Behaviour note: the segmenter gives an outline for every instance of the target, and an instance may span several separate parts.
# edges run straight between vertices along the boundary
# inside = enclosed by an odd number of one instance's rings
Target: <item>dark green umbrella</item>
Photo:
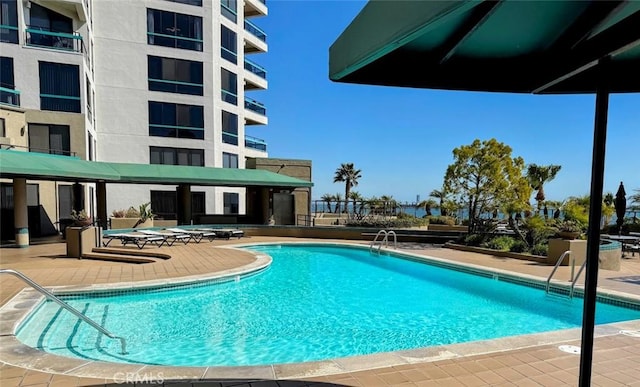
[[[582,1],[572,0],[538,1],[507,0],[497,1],[369,1],[329,49],[329,78],[339,82],[438,89],[547,94],[595,93],[596,97],[586,270],[579,385],[589,386],[591,378],[600,233],[609,93],[640,92],[640,1]]]
[[[624,222],[624,219],[626,211],[626,193],[622,182],[621,182],[615,197],[614,206],[615,204],[616,216],[617,216],[616,223],[618,227],[618,234],[621,235],[622,226]]]

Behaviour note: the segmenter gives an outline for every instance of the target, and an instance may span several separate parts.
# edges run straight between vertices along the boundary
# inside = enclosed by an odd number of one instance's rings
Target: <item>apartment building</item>
[[[266,35],[255,23],[268,13],[265,0],[32,0],[0,0],[0,54],[2,73],[0,89],[0,143],[3,147],[74,156],[89,160],[149,164],[167,164],[233,168],[244,168],[246,157],[267,157],[266,142],[250,135],[260,135],[260,127],[268,123],[265,106],[259,102],[260,92],[267,89],[266,70],[258,64],[259,54],[267,52]],[[92,184],[74,185],[69,183],[27,181],[29,206],[40,205],[51,220],[65,218],[72,208],[72,200],[83,200],[87,209],[94,212],[94,188]],[[176,212],[176,186],[130,185],[108,184],[108,211],[127,208],[151,201],[155,212],[169,220]],[[245,207],[244,188],[192,187],[192,214],[242,213]],[[11,182],[2,182],[2,207],[11,208]]]

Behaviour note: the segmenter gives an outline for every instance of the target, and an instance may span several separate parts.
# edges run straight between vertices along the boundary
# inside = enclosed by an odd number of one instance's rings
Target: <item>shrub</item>
[[[130,218],[139,218],[140,215],[139,210],[132,206],[130,207],[125,212],[125,216],[123,217]]]
[[[465,237],[464,242],[466,245],[471,246],[479,246],[485,243],[487,237],[486,234],[470,234]]]
[[[126,217],[126,210],[122,209],[120,210],[114,210],[112,213],[112,217],[117,218],[122,218]]]
[[[454,218],[447,216],[429,216],[431,217],[427,217],[429,224],[434,224],[447,225],[451,226],[455,225],[455,221]]]
[[[520,240],[514,240],[514,242],[510,248],[509,250],[512,252],[518,253],[522,253],[527,252],[529,247],[528,246],[524,241]]]
[[[536,255],[543,256],[547,256],[548,252],[548,245],[546,244],[541,243],[533,246],[531,250],[531,254]]]
[[[515,242],[516,241],[512,238],[508,236],[500,236],[490,240],[487,244],[488,247],[495,250],[505,251],[509,251]]]

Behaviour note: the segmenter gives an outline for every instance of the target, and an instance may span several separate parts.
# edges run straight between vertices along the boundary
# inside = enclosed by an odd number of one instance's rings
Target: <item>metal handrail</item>
[[[379,252],[383,244],[386,240],[387,242],[388,234],[386,230],[379,230],[374,239],[371,243],[370,246],[370,251],[371,253],[373,249],[376,244],[376,242],[379,242],[379,246],[378,250]],[[382,241],[378,241],[378,237],[381,235],[384,235]]]
[[[111,338],[120,340],[121,348],[121,354],[126,355],[126,340],[119,336],[113,334],[97,323],[57,297],[52,293],[39,285],[29,278],[20,272],[10,269],[0,269],[0,274],[10,274],[19,278],[29,285],[34,289],[42,294],[47,298],[55,302],[62,307],[90,325],[105,335]]]
[[[550,286],[550,282],[553,276],[557,270],[563,260],[567,254],[571,255],[571,251],[568,250],[563,253],[559,258],[555,265],[546,282],[546,293],[550,292],[549,291]],[[573,266],[575,262],[576,261],[572,260],[572,274],[573,272]]]
[[[397,236],[395,232],[396,231],[390,230],[387,234],[387,239],[389,235],[393,235],[394,245],[394,249],[397,249]],[[386,245],[388,246],[388,239]]]
[[[587,263],[586,259],[581,266],[576,276],[572,281],[572,283],[570,289],[569,297],[572,298],[573,296],[575,286],[581,274],[586,266],[586,261]]]

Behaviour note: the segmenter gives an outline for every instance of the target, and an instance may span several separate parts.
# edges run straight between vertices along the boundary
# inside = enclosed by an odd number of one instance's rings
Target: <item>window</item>
[[[203,51],[202,26],[202,18],[195,16],[152,9],[147,9],[147,28],[148,44],[198,51]]]
[[[85,92],[86,104],[86,111],[89,122],[92,122],[92,96],[90,80],[89,79],[87,75],[86,77],[85,84],[86,88]]]
[[[236,33],[223,25],[221,27],[221,57],[227,60],[232,63],[237,64],[237,42]]]
[[[0,57],[0,103],[3,103],[16,106],[20,106],[19,92],[15,90],[13,57]]]
[[[73,187],[70,185],[59,185],[58,188],[58,200],[59,218],[70,218],[73,209],[72,205],[73,201]]]
[[[27,26],[27,44],[33,46],[48,47],[65,50],[80,51],[81,47],[81,36],[73,33],[73,23],[72,19],[35,3],[31,2],[30,11],[30,25]]]
[[[223,195],[224,209],[224,215],[231,214],[239,214],[239,193],[229,193],[225,192]]]
[[[18,44],[18,27],[17,4],[17,0],[0,0],[0,42]]]
[[[177,219],[177,195],[176,191],[155,191],[151,190],[151,206],[157,218],[168,219]],[[205,192],[191,192],[191,197],[192,217],[205,214],[205,198],[206,200]]]
[[[80,89],[79,66],[58,63],[44,62],[39,62],[40,88],[40,101],[42,110],[73,112],[81,113],[80,96]]]
[[[236,154],[229,153],[223,152],[223,168],[238,168],[238,155]]]
[[[167,0],[169,1],[191,5],[198,6],[202,6],[202,0]]]
[[[203,96],[203,64],[199,62],[169,58],[152,56],[148,56],[148,80],[149,90]]]
[[[0,137],[6,137],[5,120],[4,118],[0,118]]]
[[[187,105],[159,102],[149,101],[149,135],[163,137],[171,137],[197,139],[204,139],[204,115],[203,106]]]
[[[237,75],[223,68],[221,70],[221,79],[222,93],[221,97],[223,101],[236,105],[237,105]]]
[[[237,0],[221,0],[221,14],[227,18],[228,19],[234,22],[234,23],[237,22]]]
[[[204,166],[204,150],[200,149],[172,148],[168,147],[150,147],[150,164],[178,165],[199,166]]]
[[[222,142],[233,145],[238,145],[238,119],[237,115],[224,111],[222,111]]]
[[[9,183],[0,183],[0,207],[3,209],[13,209],[14,205],[13,184]],[[27,206],[39,206],[39,188],[38,184],[26,184],[27,194]]]
[[[66,155],[70,155],[70,141],[69,126],[63,125],[33,124],[29,124],[29,151],[33,152]]]

